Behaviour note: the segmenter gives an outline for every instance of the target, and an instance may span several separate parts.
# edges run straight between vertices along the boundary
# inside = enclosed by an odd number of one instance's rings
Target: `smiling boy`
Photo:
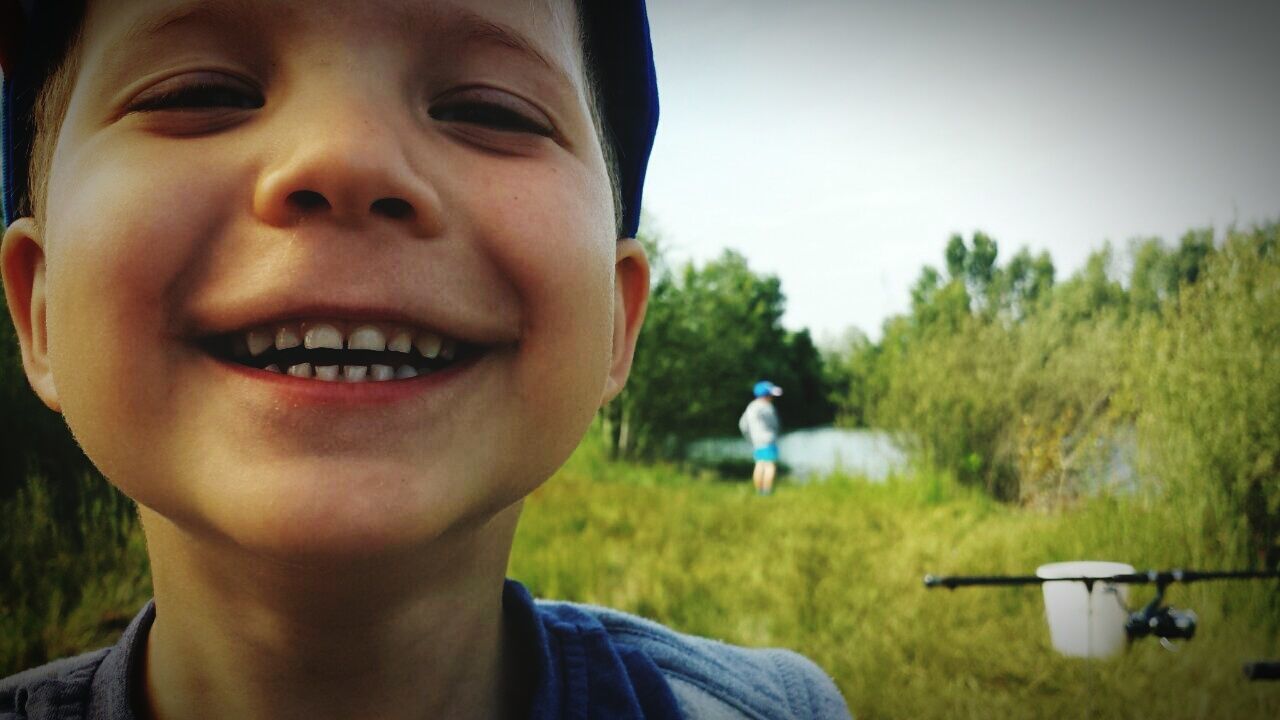
[[[0,683],[0,717],[191,718],[841,717],[847,712],[830,680],[810,662],[785,651],[748,651],[685,636],[621,613],[569,604],[536,603],[504,574],[522,500],[568,458],[598,409],[624,386],[647,298],[649,268],[635,235],[642,181],[657,115],[644,2],[601,3],[542,0],[316,2],[310,0],[93,0],[83,5],[36,1],[7,9],[26,31],[6,30],[5,230],[0,265],[28,379],[110,481],[137,502],[151,560],[155,596],[114,647],[33,670]]]

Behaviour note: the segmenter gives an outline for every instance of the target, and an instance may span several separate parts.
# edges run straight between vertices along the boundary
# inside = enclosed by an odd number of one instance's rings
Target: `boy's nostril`
[[[372,203],[370,209],[374,214],[381,215],[387,218],[395,220],[407,219],[412,218],[414,214],[414,210],[411,204],[404,200],[399,198],[382,198]]]
[[[289,194],[287,201],[289,205],[297,209],[305,212],[328,209],[330,208],[330,203],[321,193],[308,190],[299,190]]]

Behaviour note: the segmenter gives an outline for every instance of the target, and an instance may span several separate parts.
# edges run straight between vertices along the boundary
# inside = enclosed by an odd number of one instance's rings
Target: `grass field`
[[[655,619],[680,630],[751,646],[785,646],[806,654],[830,672],[859,718],[1280,718],[1280,683],[1247,683],[1240,674],[1242,661],[1280,657],[1280,617],[1273,583],[1210,583],[1171,590],[1170,603],[1196,609],[1201,621],[1197,638],[1174,653],[1147,639],[1116,660],[1092,663],[1060,658],[1050,648],[1038,589],[924,590],[923,574],[1026,573],[1046,562],[1083,558],[1126,561],[1140,568],[1207,564],[1189,521],[1167,506],[1103,499],[1053,514],[1009,508],[931,476],[876,485],[841,477],[808,486],[783,485],[772,498],[755,498],[748,484],[695,477],[670,468],[608,463],[590,443],[580,450],[561,473],[528,500],[510,571],[540,596],[610,605]],[[143,544],[135,532],[125,548],[94,548],[87,559],[67,556],[53,541],[31,541],[54,555],[44,568],[38,599],[0,614],[0,664],[4,673],[38,654],[62,655],[107,643],[150,591]],[[64,593],[57,588],[79,572],[83,593]],[[1129,604],[1145,601],[1149,591],[1137,588]]]
[[[749,484],[701,480],[663,469],[607,464],[589,445],[551,482],[529,499],[510,571],[539,596],[604,604],[650,617],[683,631],[751,646],[785,646],[817,660],[835,679],[857,718],[1280,718],[1280,683],[1248,683],[1241,674],[1242,661],[1280,657],[1275,583],[1209,583],[1171,589],[1167,601],[1200,615],[1199,635],[1174,653],[1148,638],[1114,661],[1090,662],[1059,657],[1050,647],[1039,588],[924,590],[924,574],[1031,573],[1039,564],[1075,558],[1125,561],[1139,568],[1181,566],[1201,554],[1193,535],[1169,508],[1105,499],[1054,515],[1008,508],[934,478],[875,485],[844,477],[805,486],[784,486],[770,499],[753,496]],[[1129,605],[1147,601],[1150,591],[1135,588]]]

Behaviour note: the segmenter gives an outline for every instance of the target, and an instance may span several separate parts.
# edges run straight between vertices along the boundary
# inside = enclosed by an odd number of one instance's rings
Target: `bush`
[[[1222,249],[1210,256],[1198,282],[1183,292],[1179,302],[1166,307],[1163,326],[1148,331],[1142,346],[1140,436],[1144,464],[1166,492],[1174,493],[1217,542],[1212,552],[1234,554],[1243,549],[1270,568],[1280,561],[1280,282],[1280,224],[1245,233],[1229,233]],[[1239,525],[1248,532],[1245,548],[1233,547]]]

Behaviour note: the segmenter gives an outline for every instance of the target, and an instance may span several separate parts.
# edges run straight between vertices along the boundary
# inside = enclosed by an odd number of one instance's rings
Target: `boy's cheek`
[[[104,143],[92,141],[55,166],[50,180],[49,233],[64,251],[60,260],[90,262],[109,275],[103,282],[129,282],[115,292],[153,291],[198,259],[199,245],[213,241],[244,190],[236,185],[237,174],[222,163],[193,165],[188,157],[201,151],[176,149],[163,145],[134,153],[112,146],[98,150]],[[95,158],[95,151],[105,154]]]
[[[586,168],[553,167],[507,175],[506,185],[486,188],[487,192],[472,193],[468,215],[477,223],[482,242],[529,303],[568,297],[578,302],[597,302],[611,295],[616,240],[607,178],[597,177]]]
[[[562,365],[571,364],[580,374],[572,391],[583,390],[584,397],[598,391],[593,384],[603,383],[611,344],[615,242],[609,196],[582,177],[567,183],[564,177],[528,179],[547,191],[527,200],[514,194],[502,211],[484,216],[482,231],[498,263],[520,294],[526,353]],[[565,357],[567,348],[574,348],[575,356]]]
[[[471,224],[469,241],[479,243],[519,296],[522,329],[517,361],[512,366],[510,405],[540,446],[532,451],[549,459],[548,474],[573,450],[590,424],[608,376],[612,345],[613,276],[616,242],[608,178],[597,177],[583,168],[538,168],[528,174],[508,173],[498,182],[471,193],[453,196]],[[530,458],[530,448],[512,450]]]
[[[174,301],[198,264],[200,238],[209,238],[209,228],[218,224],[208,211],[218,199],[216,186],[209,182],[197,185],[179,174],[165,172],[164,164],[73,164],[57,168],[51,178],[47,243],[48,322],[50,359],[69,423],[92,434],[92,425],[115,422],[120,427],[163,408],[179,357],[171,352]]]

